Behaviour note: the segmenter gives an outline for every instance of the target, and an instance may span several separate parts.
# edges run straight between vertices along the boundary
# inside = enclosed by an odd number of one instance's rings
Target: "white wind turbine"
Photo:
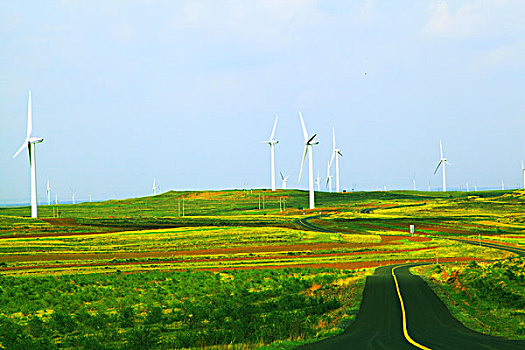
[[[272,191],[276,191],[275,180],[275,154],[274,147],[279,141],[273,139],[276,130],[276,126],[278,121],[278,116],[276,116],[274,124],[269,140],[265,141],[262,141],[262,143],[266,143],[270,146],[271,160],[271,185]]]
[[[327,182],[326,184],[328,188],[330,193],[332,192],[332,180],[333,176],[331,174],[330,176],[330,171],[331,163],[329,160],[327,163]]]
[[[318,172],[316,179],[316,183],[318,191],[320,192],[320,180],[321,180]]]
[[[156,183],[156,179],[154,177],[152,189],[153,191],[153,195],[156,195],[157,193],[157,191],[159,188]]]
[[[47,185],[46,189],[47,193],[48,205],[50,205],[51,201],[50,191],[51,191],[49,180],[47,181]]]
[[[317,137],[317,133],[310,137],[307,132],[301,112],[299,112],[300,119],[302,127],[304,139],[305,146],[301,166],[299,177],[299,181],[300,181],[305,160],[308,154],[309,160],[309,208],[314,210],[315,206],[314,192],[313,169],[313,151],[312,146],[317,144],[320,142],[313,140]]]
[[[75,198],[76,190],[70,187],[70,189],[72,196],[72,204],[76,204]]]
[[[521,161],[521,165],[523,178],[523,189],[525,189],[525,168],[523,162],[524,161]]]
[[[36,165],[35,144],[43,142],[43,138],[31,137],[32,129],[32,110],[31,95],[31,91],[29,91],[28,106],[28,119],[26,139],[25,138],[24,142],[17,152],[13,155],[13,159],[26,148],[28,149],[29,157],[30,168],[31,178],[31,216],[36,219],[37,215],[37,198],[36,175]]]
[[[330,161],[330,165],[333,161],[333,160],[335,156],[336,166],[336,192],[340,192],[339,168],[339,161],[338,156],[343,156],[340,149],[336,148],[335,133],[335,128],[333,128],[333,151],[332,156]]]
[[[443,192],[446,192],[446,182],[445,165],[451,165],[445,157],[444,159],[443,149],[441,139],[440,142],[440,153],[441,155],[440,160],[434,172],[435,175],[438,170],[440,166],[442,166],[443,178],[442,183],[443,181]]]
[[[282,181],[282,189],[286,189],[287,187],[287,183],[289,176],[287,176],[285,177],[282,173],[281,171],[280,174]]]

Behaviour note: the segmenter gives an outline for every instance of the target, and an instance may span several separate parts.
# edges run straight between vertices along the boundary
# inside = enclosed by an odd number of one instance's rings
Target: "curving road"
[[[447,308],[443,303],[421,278],[410,273],[409,268],[421,264],[407,264],[377,268],[373,276],[367,277],[361,306],[355,320],[343,334],[315,343],[302,346],[297,349],[327,350],[332,349],[459,349],[463,350],[492,349],[525,349],[525,341],[508,340],[503,338],[490,336],[475,332],[465,327],[451,315]],[[487,243],[480,245],[510,251],[525,257],[525,250],[517,248]],[[317,228],[313,225],[307,222],[308,217],[297,221],[299,225],[311,229]],[[472,244],[478,244],[478,242],[466,241],[461,240],[465,243]],[[406,327],[404,332],[402,320],[406,320]]]

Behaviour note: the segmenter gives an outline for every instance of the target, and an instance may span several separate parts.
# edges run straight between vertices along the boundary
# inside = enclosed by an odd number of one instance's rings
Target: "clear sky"
[[[119,198],[150,194],[154,177],[164,190],[242,188],[244,183],[253,188],[270,187],[269,147],[259,142],[268,139],[275,115],[279,115],[276,152],[276,169],[290,176],[289,188],[307,188],[307,176],[297,182],[303,146],[298,111],[302,111],[309,133],[318,133],[320,144],[314,148],[315,173],[324,177],[331,150],[331,128],[335,126],[338,144],[344,156],[341,160],[341,188],[364,190],[411,188],[414,175],[418,189],[440,188],[441,176],[432,174],[439,159],[439,139],[443,140],[445,154],[453,165],[447,168],[447,181],[450,187],[472,186],[497,188],[503,179],[508,188],[522,183],[520,159],[525,158],[525,1],[517,1],[193,1],[4,1],[0,5],[0,203],[17,203],[29,201],[29,170],[27,154],[11,159],[25,137],[28,90],[33,93],[33,135],[46,138],[37,148],[37,174],[40,200],[44,200],[47,179],[61,200],[70,200],[73,188],[77,198],[86,199],[90,193],[94,199]]]

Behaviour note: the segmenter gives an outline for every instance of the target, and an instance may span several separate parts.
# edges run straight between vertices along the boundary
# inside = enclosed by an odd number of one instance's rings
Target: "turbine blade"
[[[12,158],[14,159],[14,158],[18,156],[18,154],[20,154],[24,148],[28,147],[28,143],[29,142],[25,141],[24,142],[22,145],[15,154],[14,154]]]
[[[339,150],[337,152],[342,158],[343,156],[343,155],[341,151]]]
[[[444,163],[450,166],[452,165],[447,159]]]
[[[282,172],[279,172],[282,180],[284,180],[284,176],[283,176]]]
[[[28,142],[27,146],[28,150],[29,160],[30,166],[32,166],[32,156],[31,158],[32,152],[32,148],[30,143]]]
[[[335,128],[333,128],[333,149],[336,149],[335,133]]]
[[[524,166],[523,161],[521,161],[521,167],[523,171],[525,169]]]
[[[28,106],[28,118],[27,129],[27,133],[26,138],[29,139],[32,131],[32,108],[31,95],[31,91],[29,91]]]
[[[308,140],[308,134],[305,125],[302,115],[302,114],[299,110],[299,114],[302,127],[305,144]]]
[[[268,140],[273,141],[273,138],[275,134],[277,122],[278,122],[278,116],[276,116],[276,117],[272,131],[271,136],[270,134],[270,139]]]
[[[329,162],[329,166],[330,168],[332,164],[334,159],[335,153],[336,152],[332,152],[332,154],[331,158]]]
[[[301,178],[302,172],[304,165],[308,150],[308,146],[305,145],[304,153],[303,156],[301,164],[300,174],[299,175],[299,181],[298,179],[299,183]]]
[[[437,171],[441,165],[443,161],[441,159],[437,166],[434,172],[435,175]]]
[[[440,156],[442,160],[443,157],[443,153],[442,142],[440,139]]]

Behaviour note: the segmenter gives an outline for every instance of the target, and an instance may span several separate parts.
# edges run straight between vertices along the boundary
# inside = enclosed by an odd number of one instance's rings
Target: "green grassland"
[[[510,258],[505,260],[491,263],[471,263],[467,265],[460,265],[456,264],[444,266],[438,265],[413,268],[425,278],[427,282],[446,303],[454,316],[468,327],[479,332],[521,339],[525,339],[525,258]]]
[[[466,301],[473,307],[457,309],[458,298],[447,279],[436,277],[432,266],[418,271],[428,276],[429,284],[441,293],[446,304],[466,321],[469,317],[484,325],[484,331],[509,337],[521,337],[520,314],[515,306],[496,315],[509,323],[518,322],[516,327],[497,327],[485,321],[491,300],[508,297],[483,290],[475,276],[482,271],[494,283],[502,281],[513,288],[523,290],[522,277],[514,267],[499,267],[480,261],[514,257],[512,253],[453,241],[448,238],[475,239],[523,247],[525,234],[525,193],[521,191],[457,192],[425,192],[405,191],[334,193],[316,193],[316,210],[307,210],[308,194],[305,190],[166,192],[158,196],[72,205],[39,206],[40,219],[29,219],[30,208],[0,208],[0,348],[89,349],[165,348],[224,349],[234,346],[244,349],[284,349],[340,332],[352,321],[359,307],[365,277],[377,266],[406,262],[454,262],[440,267],[457,269],[455,277],[474,299]],[[310,224],[323,228],[320,233],[306,229],[299,220],[310,216]],[[516,283],[501,279],[511,273],[518,275]],[[411,223],[417,228],[414,237],[407,230]],[[524,293],[512,291],[512,295],[519,299]]]

